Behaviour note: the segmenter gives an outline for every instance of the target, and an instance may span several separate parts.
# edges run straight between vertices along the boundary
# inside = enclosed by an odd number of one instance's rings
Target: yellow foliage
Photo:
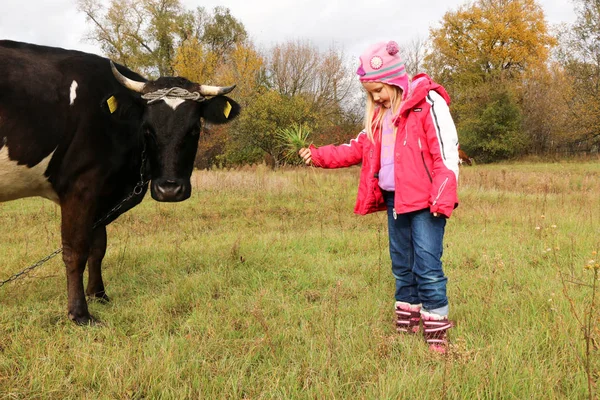
[[[226,62],[222,63],[217,71],[217,75],[220,82],[224,82],[228,84],[236,83],[236,91],[237,97],[241,100],[240,105],[245,106],[255,96],[260,93],[260,77],[264,64],[263,57],[255,50],[251,44],[246,44],[242,45],[237,45],[229,55]]]
[[[214,77],[217,64],[217,56],[213,53],[209,51],[195,38],[191,38],[182,44],[178,49],[173,64],[173,69],[177,75],[202,84],[210,84]]]
[[[263,59],[250,43],[238,45],[228,54],[220,56],[210,50],[195,39],[190,39],[180,46],[175,57],[173,68],[178,75],[202,84],[209,84],[222,86],[236,84],[235,98],[240,100],[241,104],[247,103],[258,92],[260,72],[263,67]]]
[[[549,35],[542,9],[534,0],[477,0],[472,5],[459,8],[456,12],[449,12],[445,14],[440,28],[431,30],[430,35],[432,40],[433,50],[425,60],[432,72],[447,75],[457,73],[474,73],[484,79],[488,76],[511,77],[532,68],[536,68],[544,64],[548,58],[550,48],[556,44],[556,40]]]

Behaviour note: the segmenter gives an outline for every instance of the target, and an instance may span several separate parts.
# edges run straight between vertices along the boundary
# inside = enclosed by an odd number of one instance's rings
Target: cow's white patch
[[[8,146],[4,145],[0,150],[0,202],[8,201],[26,197],[38,196],[46,198],[51,200],[58,204],[59,199],[56,193],[52,188],[50,183],[44,174],[53,155],[54,151],[40,162],[36,165],[30,168],[26,165],[18,165],[16,161],[10,159]]]
[[[78,83],[74,80],[71,85],[70,90],[70,105],[73,105],[77,95],[76,90],[77,92]]]
[[[175,98],[163,98],[163,101],[168,105],[174,110],[181,104],[185,101],[185,99]]]

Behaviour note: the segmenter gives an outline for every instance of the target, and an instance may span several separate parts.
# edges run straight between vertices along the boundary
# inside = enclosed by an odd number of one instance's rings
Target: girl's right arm
[[[362,161],[363,151],[363,146],[368,139],[365,131],[361,131],[357,137],[346,144],[337,146],[333,145],[322,146],[318,148],[312,145],[308,148],[304,148],[299,151],[299,154],[304,160],[307,165],[312,165],[323,168],[340,168],[347,167],[358,164]]]

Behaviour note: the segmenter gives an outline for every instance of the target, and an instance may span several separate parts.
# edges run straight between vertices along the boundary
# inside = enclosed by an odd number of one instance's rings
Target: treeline
[[[346,142],[361,130],[363,115],[363,101],[355,75],[357,60],[347,58],[341,48],[331,48],[325,51],[305,40],[286,41],[260,51],[251,40],[243,24],[226,8],[186,10],[178,0],[113,0],[107,8],[98,0],[78,0],[79,9],[86,14],[91,25],[88,39],[99,43],[104,55],[152,78],[164,75],[179,75],[204,84],[238,86],[233,96],[244,108],[236,123],[220,127],[208,126],[199,144],[197,167],[233,166],[265,162],[274,167],[294,161],[286,156],[281,130],[300,129],[312,131],[310,140],[317,144]],[[600,1],[574,0],[577,21],[572,25],[549,28],[541,8],[534,0],[476,0],[446,14],[426,40],[417,38],[400,44],[409,74],[425,71],[447,88],[453,100],[451,107],[458,129],[462,148],[481,163],[532,155],[542,155],[597,151],[600,140],[600,28]]]

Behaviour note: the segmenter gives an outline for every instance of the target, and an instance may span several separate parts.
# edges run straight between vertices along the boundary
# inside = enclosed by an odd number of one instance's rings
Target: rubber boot
[[[421,310],[421,315],[423,323],[423,331],[424,337],[429,346],[430,350],[443,354],[447,352],[448,348],[448,339],[447,330],[454,326],[453,322],[448,320],[447,316],[438,315]]]
[[[413,334],[418,333],[420,329],[421,313],[421,304],[415,305],[404,302],[397,301],[395,304],[396,322],[396,328],[398,332],[402,333]]]

